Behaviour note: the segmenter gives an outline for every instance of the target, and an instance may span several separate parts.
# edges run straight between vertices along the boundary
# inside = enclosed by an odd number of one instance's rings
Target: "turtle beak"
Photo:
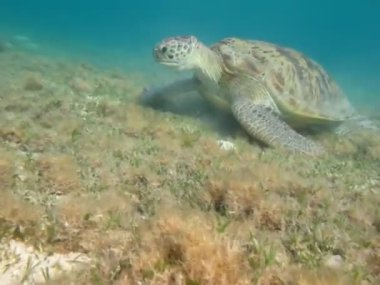
[[[178,63],[177,62],[173,55],[169,53],[168,47],[164,44],[158,44],[153,50],[153,58],[154,58],[156,62],[166,65],[171,66],[177,66]]]

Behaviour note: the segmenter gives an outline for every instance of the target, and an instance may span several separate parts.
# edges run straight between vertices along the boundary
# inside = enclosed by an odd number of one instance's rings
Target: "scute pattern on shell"
[[[220,54],[223,59],[225,67],[225,71],[235,76],[244,75],[248,75],[260,81],[267,89],[272,98],[279,107],[291,114],[295,114],[307,117],[312,117],[335,121],[339,121],[344,120],[352,116],[355,112],[348,100],[339,87],[321,66],[301,53],[291,49],[282,47],[269,43],[260,41],[244,40],[233,38],[226,38],[212,46],[211,49]]]

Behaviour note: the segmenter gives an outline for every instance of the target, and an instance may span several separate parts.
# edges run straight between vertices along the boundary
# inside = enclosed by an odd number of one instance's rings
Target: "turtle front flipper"
[[[256,103],[253,99],[241,97],[242,98],[236,98],[232,104],[232,113],[242,126],[250,135],[271,146],[284,148],[284,149],[298,153],[303,153],[314,156],[320,155],[324,153],[324,149],[314,142],[296,132],[287,124],[283,121],[266,105]]]
[[[173,96],[198,90],[199,83],[197,79],[193,78],[189,78],[185,79],[179,80],[165,86],[159,87],[153,87],[145,88],[139,98],[140,102],[145,103],[151,103],[155,102],[160,99],[169,98]]]

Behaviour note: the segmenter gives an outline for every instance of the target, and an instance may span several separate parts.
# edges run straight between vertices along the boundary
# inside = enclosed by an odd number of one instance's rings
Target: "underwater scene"
[[[0,5],[0,285],[37,284],[196,285],[380,285],[380,2],[372,0],[304,1],[300,0],[236,1],[151,1],[95,0],[91,1],[1,0]]]

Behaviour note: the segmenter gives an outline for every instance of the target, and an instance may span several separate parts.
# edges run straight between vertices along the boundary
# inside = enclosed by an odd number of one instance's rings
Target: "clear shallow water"
[[[193,34],[208,44],[228,36],[233,36],[270,41],[300,50],[321,63],[334,75],[355,103],[370,100],[380,108],[380,1],[372,0],[334,0],[307,1],[303,0],[236,1],[207,1],[203,0],[181,1],[172,0],[162,1],[147,0],[141,1],[110,0],[106,1],[72,0],[59,1],[43,0],[2,0],[0,4],[0,37],[7,38],[17,35],[26,36],[38,45],[38,52],[62,54],[81,58],[106,66],[112,66],[161,73],[166,72],[154,63],[151,57],[152,46],[163,37],[181,34]]]

